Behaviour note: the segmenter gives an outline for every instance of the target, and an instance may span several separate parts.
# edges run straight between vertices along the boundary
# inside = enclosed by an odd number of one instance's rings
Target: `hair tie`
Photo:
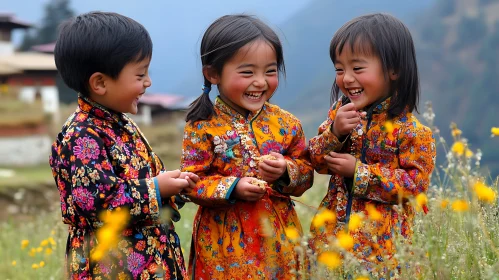
[[[202,90],[203,90],[203,94],[207,94],[207,95],[209,94],[211,90],[211,86],[203,85]]]

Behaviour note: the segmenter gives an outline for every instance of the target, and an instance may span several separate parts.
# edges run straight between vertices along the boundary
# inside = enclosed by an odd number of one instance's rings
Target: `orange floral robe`
[[[297,268],[297,258],[292,244],[285,233],[285,229],[296,230],[301,236],[302,228],[289,195],[299,196],[313,185],[313,169],[309,161],[305,137],[299,120],[291,114],[267,102],[260,111],[250,113],[247,119],[218,98],[215,104],[215,115],[210,120],[191,122],[185,126],[181,164],[181,170],[197,173],[201,177],[195,189],[187,196],[194,202],[200,205],[194,221],[189,269],[193,279],[286,279],[291,278],[290,270]],[[270,186],[262,199],[256,202],[249,202],[234,199],[231,195],[240,177],[259,177],[256,158],[274,151],[283,154],[287,163],[287,174]]]
[[[324,174],[330,173],[323,157],[331,151],[351,154],[357,158],[356,169],[353,179],[346,179],[336,174],[331,174],[328,191],[320,206],[319,213],[326,208],[336,214],[337,219],[316,227],[311,225],[311,232],[314,236],[311,242],[312,248],[318,253],[324,251],[324,245],[329,243],[330,238],[336,236],[338,232],[344,230],[352,214],[363,214],[368,218],[368,209],[373,207],[382,214],[378,221],[366,220],[359,229],[349,232],[355,241],[351,252],[376,276],[375,264],[380,264],[387,270],[392,270],[398,265],[392,256],[396,253],[392,241],[399,233],[407,243],[412,233],[411,229],[413,222],[414,210],[408,199],[426,191],[430,183],[430,175],[434,169],[436,154],[435,142],[431,130],[420,123],[414,115],[407,110],[387,123],[387,109],[390,103],[390,97],[372,107],[346,140],[342,143],[332,132],[332,125],[338,109],[343,105],[341,99],[330,109],[327,120],[319,126],[319,135],[309,140],[309,147],[312,164],[317,172]],[[396,212],[393,207],[402,202],[402,212]]]

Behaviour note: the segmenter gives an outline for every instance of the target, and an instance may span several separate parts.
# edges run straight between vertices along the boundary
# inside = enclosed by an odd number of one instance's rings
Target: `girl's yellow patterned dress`
[[[311,160],[317,172],[328,175],[328,171],[324,156],[332,151],[351,154],[357,158],[356,168],[353,181],[332,173],[327,193],[320,206],[319,213],[326,209],[335,213],[337,218],[318,227],[311,226],[311,233],[315,236],[311,241],[312,248],[318,253],[325,251],[323,247],[333,237],[344,230],[352,215],[363,213],[367,218],[369,210],[375,209],[382,215],[375,220],[367,220],[359,229],[349,232],[355,241],[351,252],[376,276],[375,264],[379,264],[386,269],[391,270],[398,264],[392,257],[395,252],[392,242],[395,235],[400,234],[406,242],[410,242],[414,211],[407,199],[427,190],[430,182],[430,175],[434,167],[436,154],[435,142],[431,130],[419,122],[414,115],[407,110],[388,122],[387,109],[390,103],[389,98],[370,107],[366,115],[343,143],[332,133],[332,125],[337,111],[343,104],[339,101],[329,110],[328,119],[319,126],[319,135],[310,140],[309,145]],[[402,212],[396,212],[393,207],[402,202]]]
[[[190,123],[185,126],[181,166],[183,171],[191,171],[201,176],[194,191],[188,195],[191,200],[200,205],[194,223],[189,269],[194,279],[285,279],[290,276],[289,271],[296,268],[297,261],[293,246],[286,236],[285,229],[295,230],[301,234],[302,229],[289,195],[299,196],[312,186],[313,178],[313,169],[309,161],[305,138],[299,120],[291,114],[267,102],[260,111],[252,113],[246,118],[217,98],[215,105],[215,115],[209,120]],[[243,177],[259,177],[256,158],[273,151],[283,154],[287,163],[287,174],[270,186],[262,199],[256,202],[249,202],[232,199],[231,194],[239,179]]]

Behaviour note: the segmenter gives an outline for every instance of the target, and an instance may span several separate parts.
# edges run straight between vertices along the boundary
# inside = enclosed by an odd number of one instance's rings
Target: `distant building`
[[[0,165],[6,167],[46,164],[51,141],[48,135],[47,114],[57,119],[59,111],[59,97],[56,85],[57,72],[54,60],[53,54],[34,52],[16,52],[11,39],[13,29],[28,29],[31,25],[17,19],[13,14],[5,13],[0,13]]]
[[[147,93],[139,99],[138,114],[129,116],[139,124],[149,125],[162,122],[171,121],[175,121],[184,116],[189,105],[193,100],[182,96],[160,93]]]
[[[57,71],[54,60],[53,54],[48,53],[30,52],[16,52],[13,44],[11,40],[11,34],[13,29],[28,29],[31,25],[17,19],[13,14],[7,13],[0,13],[0,88],[4,94],[10,93],[18,96],[21,100],[32,103],[37,100],[41,100],[44,112],[57,116],[59,107],[59,95],[56,83]]]

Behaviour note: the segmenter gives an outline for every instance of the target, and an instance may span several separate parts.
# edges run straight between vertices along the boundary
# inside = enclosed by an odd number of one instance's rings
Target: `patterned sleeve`
[[[213,145],[209,138],[204,125],[201,123],[189,123],[185,125],[181,161],[181,170],[197,174],[200,178],[195,187],[187,196],[191,201],[199,205],[211,207],[226,205],[232,202],[229,198],[239,179],[238,177],[229,176],[225,177],[217,174],[208,174],[212,163],[214,159],[214,154]]]
[[[310,155],[311,162],[316,171],[321,174],[329,174],[326,161],[323,157],[333,151],[337,152],[342,148],[343,144],[332,132],[332,127],[338,108],[341,107],[341,101],[338,101],[331,107],[328,113],[328,117],[319,127],[318,131],[318,135],[310,139],[309,143],[309,147]]]
[[[306,144],[306,139],[300,122],[295,125],[292,132],[295,135],[291,144],[287,149],[288,153],[284,155],[287,165],[287,173],[289,176],[289,184],[285,185],[282,181],[278,181],[279,189],[280,193],[296,196],[300,196],[313,185],[314,170],[310,163],[308,150]]]
[[[80,216],[86,219],[94,227],[99,228],[102,224],[99,218],[99,213],[117,208],[126,208],[130,210],[130,223],[136,223],[140,221],[147,220],[159,223],[159,211],[158,202],[159,192],[154,183],[153,179],[135,179],[125,181],[115,173],[112,163],[112,156],[106,148],[104,141],[93,128],[81,128],[81,130],[61,145],[53,149],[59,160],[57,182],[59,189],[64,189],[72,192],[67,197],[66,203],[73,205]]]
[[[354,195],[365,197],[370,199],[387,203],[398,203],[400,198],[405,198],[413,196],[426,191],[430,183],[430,176],[433,170],[435,164],[436,152],[435,141],[430,129],[420,124],[408,122],[400,134],[398,154],[400,168],[395,169],[393,168],[384,167],[379,163],[369,165],[357,162],[354,178],[353,191]]]

